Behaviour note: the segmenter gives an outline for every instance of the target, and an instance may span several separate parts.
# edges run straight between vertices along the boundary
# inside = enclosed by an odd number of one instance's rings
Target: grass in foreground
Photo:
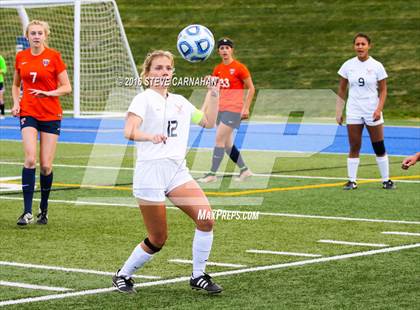
[[[219,308],[319,309],[324,308],[379,308],[383,309],[414,308],[418,301],[418,264],[419,248],[397,252],[276,270],[215,277],[226,288],[223,294],[214,298],[190,291],[187,282],[141,288],[135,296],[120,295],[115,292],[14,306],[10,308],[79,308],[167,308],[176,309],[212,307]],[[1,199],[0,225],[1,243],[0,261],[6,261],[99,270],[113,272],[123,263],[133,248],[146,234],[137,208],[100,205],[111,202],[136,205],[130,194],[131,170],[117,170],[117,188],[100,189],[69,187],[81,184],[87,170],[83,168],[58,167],[60,164],[87,165],[91,149],[89,145],[60,144],[56,158],[55,181],[57,185],[51,195],[51,201],[49,225],[43,227],[34,225],[21,229],[16,226],[16,218],[21,213],[22,201]],[[210,261],[238,264],[254,267],[307,260],[312,258],[246,253],[247,249],[257,249],[318,254],[326,257],[370,250],[375,248],[363,246],[350,246],[319,243],[319,239],[326,239],[385,244],[392,246],[418,243],[419,237],[384,235],[383,231],[419,232],[417,224],[377,223],[260,215],[259,220],[216,220],[214,245]],[[291,187],[342,182],[337,180],[269,178],[267,188],[290,188],[277,192],[259,193],[229,197],[221,205],[216,193],[229,193],[260,188],[263,182],[257,176],[245,186],[230,186],[231,178],[224,178],[220,187],[205,189],[214,203],[214,208],[268,212],[416,221],[420,221],[416,206],[419,200],[417,183],[399,183],[396,191],[382,191],[379,182],[362,184],[357,191],[343,192],[341,186],[290,191]],[[169,258],[191,259],[191,246],[194,224],[178,210],[168,209],[169,237],[166,247],[139,274],[157,276],[166,279],[190,275],[191,265],[168,263]],[[105,276],[0,266],[0,280],[71,288],[75,291],[111,287],[110,276]],[[275,163],[274,170],[278,174],[336,177],[345,175],[345,163],[342,155],[321,155],[308,158],[280,158]],[[49,292],[0,286],[0,301],[53,294]],[[3,161],[18,162],[22,160],[20,142],[2,142],[1,157]],[[360,168],[360,177],[370,177],[378,175],[373,156],[365,156],[361,159],[365,165]],[[247,159],[256,172],[267,172],[260,164],[267,155],[246,153]],[[400,158],[391,158],[392,175],[419,175],[419,166],[402,173],[399,167]],[[21,165],[1,165],[0,177],[20,175]],[[194,157],[194,169],[203,169],[208,165],[209,153],[201,152]],[[95,169],[89,185],[102,184],[107,176],[103,170]],[[262,205],[236,204],[238,199],[251,198],[264,198]],[[132,167],[133,151],[128,148],[122,166]],[[214,273],[238,269],[209,266],[207,271]],[[119,146],[103,148],[103,155],[119,153]],[[99,203],[97,205],[76,205],[64,202],[79,200]],[[17,193],[2,194],[2,198],[22,197]],[[137,279],[137,284],[154,280]],[[103,157],[102,165],[109,164]]]

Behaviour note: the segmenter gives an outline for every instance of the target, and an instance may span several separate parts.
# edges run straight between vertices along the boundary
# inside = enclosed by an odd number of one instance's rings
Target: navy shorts
[[[218,126],[220,123],[221,122],[226,125],[230,127],[235,129],[239,128],[241,120],[241,113],[232,112],[226,111],[222,111],[218,113],[216,124],[217,123]]]
[[[20,124],[21,130],[26,127],[33,127],[37,129],[38,131],[43,132],[59,135],[60,135],[61,124],[61,120],[45,121],[40,121],[33,117],[29,116],[23,116],[21,117],[20,118]]]
[[[3,82],[0,82],[0,92],[3,91],[4,86]]]

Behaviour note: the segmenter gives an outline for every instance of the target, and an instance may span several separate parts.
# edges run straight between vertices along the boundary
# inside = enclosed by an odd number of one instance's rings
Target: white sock
[[[347,161],[347,167],[349,180],[353,182],[356,182],[357,176],[357,172],[360,161],[360,159],[358,158],[348,158]]]
[[[378,165],[382,179],[383,182],[385,182],[389,180],[389,163],[388,156],[386,155],[382,157],[376,157],[376,161]]]
[[[133,251],[130,256],[127,260],[124,265],[121,269],[118,274],[118,276],[123,276],[130,277],[141,267],[153,257],[153,254],[150,254],[144,251],[140,244],[138,244]]]
[[[193,263],[193,279],[201,276],[204,274],[206,263],[209,257],[212,246],[213,238],[213,231],[206,232],[196,229],[192,247]]]

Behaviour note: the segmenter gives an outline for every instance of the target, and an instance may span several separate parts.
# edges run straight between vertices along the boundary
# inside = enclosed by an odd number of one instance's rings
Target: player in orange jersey
[[[219,112],[217,122],[216,140],[212,160],[211,171],[197,181],[204,183],[216,182],[216,173],[226,152],[229,156],[238,166],[240,170],[240,174],[236,181],[242,181],[251,176],[251,172],[245,164],[239,151],[233,142],[233,130],[239,128],[241,120],[249,118],[249,110],[255,91],[251,76],[246,66],[238,61],[234,57],[234,45],[231,39],[226,38],[222,38],[217,44],[219,55],[223,61],[215,67],[213,71],[213,76],[219,77],[221,81],[221,91],[219,105]],[[247,90],[244,99],[244,89]]]
[[[32,203],[35,181],[35,174],[38,131],[40,135],[40,176],[41,200],[37,223],[42,224],[47,224],[48,199],[53,179],[52,166],[61,125],[62,109],[58,97],[71,93],[71,86],[64,63],[59,52],[48,47],[46,43],[50,32],[48,24],[42,21],[34,20],[27,25],[26,36],[31,47],[16,54],[14,78],[12,88],[13,105],[12,112],[13,116],[19,116],[25,157],[24,166],[22,172],[22,188],[24,199],[24,211],[18,220],[17,225],[26,225],[33,222],[32,209]],[[21,98],[21,84],[24,92]]]

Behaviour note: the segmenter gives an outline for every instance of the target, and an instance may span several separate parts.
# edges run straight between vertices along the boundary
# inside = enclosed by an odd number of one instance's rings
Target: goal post
[[[118,115],[126,111],[132,98],[140,90],[134,86],[124,87],[118,82],[126,78],[138,80],[138,72],[128,42],[120,16],[116,2],[112,0],[2,0],[0,4],[0,53],[6,60],[8,67],[13,72],[15,57],[18,48],[17,39],[22,37],[22,31],[30,20],[36,19],[43,20],[49,23],[51,32],[48,42],[48,46],[57,50],[61,53],[73,86],[73,91],[71,95],[60,98],[64,111],[69,111],[76,117]],[[12,74],[7,74],[5,78],[5,87],[10,89],[12,82]],[[9,91],[6,96],[11,96]]]

